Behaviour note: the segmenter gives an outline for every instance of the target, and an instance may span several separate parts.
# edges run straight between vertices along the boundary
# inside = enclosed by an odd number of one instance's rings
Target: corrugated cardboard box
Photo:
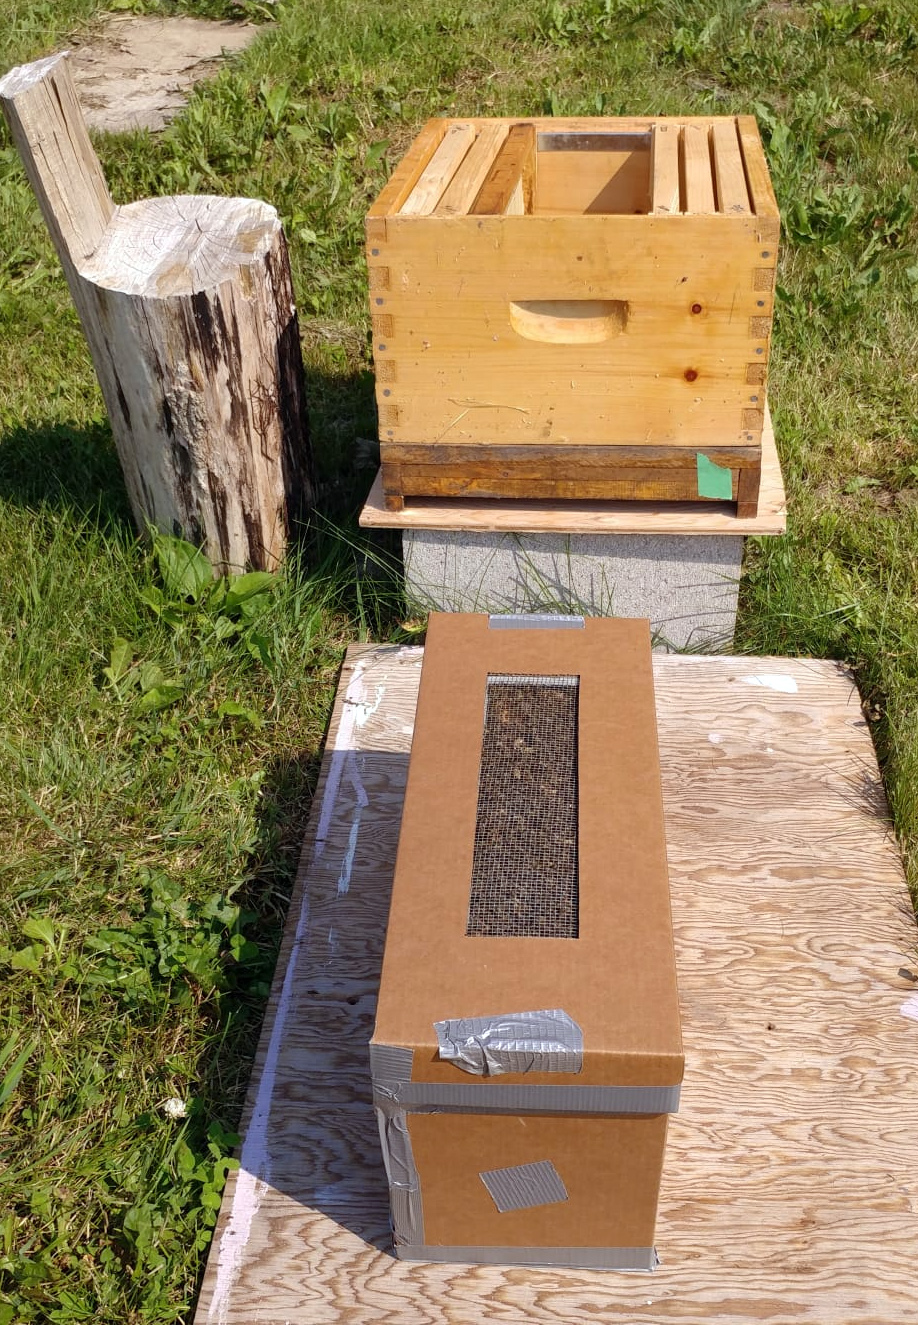
[[[655,1263],[654,1226],[668,1115],[677,1108],[683,1063],[670,913],[648,624],[632,620],[434,615],[430,619],[399,847],[376,1025],[370,1051],[374,1093],[391,1194],[396,1253],[403,1258],[652,1269]]]

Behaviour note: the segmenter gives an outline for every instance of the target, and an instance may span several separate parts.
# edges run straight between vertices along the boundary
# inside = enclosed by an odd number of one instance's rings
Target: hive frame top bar
[[[554,215],[553,201],[539,203],[536,160],[559,154],[602,153],[620,157],[612,175],[620,173],[627,190],[619,197],[613,187],[606,203],[585,207],[582,214],[610,218],[617,215],[680,216],[695,215],[778,219],[779,214],[755,118],[751,116],[679,117],[569,117],[434,119],[427,122],[368,213],[368,218],[435,217],[442,220],[474,215]],[[645,198],[634,203],[634,180],[637,157],[647,157]],[[559,212],[579,211],[562,205]]]

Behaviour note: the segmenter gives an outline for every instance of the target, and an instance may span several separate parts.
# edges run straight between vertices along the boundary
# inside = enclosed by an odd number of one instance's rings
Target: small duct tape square
[[[490,1194],[499,1212],[503,1213],[567,1201],[568,1193],[558,1172],[551,1161],[547,1160],[483,1172],[479,1176]]]

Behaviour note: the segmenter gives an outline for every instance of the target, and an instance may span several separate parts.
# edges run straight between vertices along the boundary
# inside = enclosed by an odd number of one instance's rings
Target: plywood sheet
[[[766,1321],[776,1325],[883,1325],[912,1318],[918,1287],[914,1245],[918,1202],[918,996],[901,969],[915,969],[916,935],[868,732],[850,676],[839,664],[803,660],[656,656],[654,663],[686,1065],[682,1110],[672,1120],[657,1232],[662,1265],[653,1276],[398,1262],[389,1254],[386,1189],[369,1095],[366,1047],[370,1032],[422,652],[415,648],[360,646],[349,651],[249,1100],[240,1172],[228,1184],[198,1307],[196,1325],[380,1325],[596,1325],[596,1321],[651,1325],[729,1325]]]
[[[360,526],[480,532],[634,534],[694,534],[775,535],[786,530],[786,495],[770,415],[766,406],[762,443],[762,470],[757,516],[739,519],[727,503],[638,502],[632,501],[538,501],[519,499],[406,498],[403,511],[389,511],[385,505],[380,474],[376,478],[359,519]]]

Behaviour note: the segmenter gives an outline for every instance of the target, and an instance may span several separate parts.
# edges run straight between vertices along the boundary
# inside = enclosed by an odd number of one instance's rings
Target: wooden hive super
[[[677,1109],[684,1066],[670,912],[648,622],[635,620],[431,615],[410,760],[374,1036],[370,1048],[373,1090],[390,1190],[396,1255],[409,1259],[570,1265],[649,1270],[655,1265],[654,1226],[669,1113]]]
[[[756,124],[752,117],[694,119],[430,120],[368,212],[367,243],[384,494],[390,510],[411,496],[735,501],[740,517],[756,513],[779,217]]]

